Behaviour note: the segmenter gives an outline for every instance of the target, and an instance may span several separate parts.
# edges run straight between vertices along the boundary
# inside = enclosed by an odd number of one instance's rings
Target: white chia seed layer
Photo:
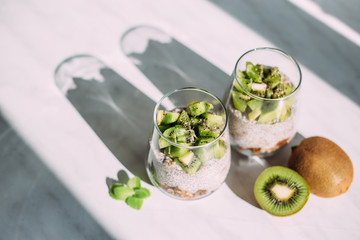
[[[228,143],[224,143],[227,147],[225,154],[221,159],[210,159],[203,163],[198,171],[194,174],[188,174],[175,162],[170,158],[160,151],[150,142],[150,143],[151,159],[157,180],[159,184],[171,187],[175,187],[192,194],[203,190],[207,191],[207,194],[212,192],[218,188],[224,182],[229,170],[231,162],[230,153],[230,147]]]
[[[228,107],[229,119],[229,128],[232,144],[244,150],[250,149],[259,149],[260,152],[270,152],[276,149],[291,139],[295,134],[295,127],[294,118],[293,114],[284,121],[280,122],[271,123],[263,124],[256,121],[250,121],[238,110],[233,107],[230,103]]]

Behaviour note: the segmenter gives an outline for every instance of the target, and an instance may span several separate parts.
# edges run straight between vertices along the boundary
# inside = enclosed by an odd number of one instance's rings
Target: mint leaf
[[[151,195],[149,190],[145,188],[139,188],[141,189],[136,189],[135,192],[134,197],[142,199],[148,198]]]
[[[149,190],[141,187],[141,180],[139,177],[135,176],[134,177],[128,180],[126,184],[124,183],[126,180],[123,182],[124,184],[117,182],[111,185],[109,189],[109,194],[113,199],[125,201],[127,205],[134,209],[138,210],[141,209],[143,203],[143,199],[148,198],[151,194]]]
[[[128,205],[133,208],[138,210],[141,209],[143,203],[143,199],[137,198],[133,196],[128,197],[125,201],[127,204]]]
[[[117,200],[119,199],[115,196],[114,192],[114,189],[118,187],[123,187],[123,184],[117,183],[114,184],[110,187],[109,192],[110,196],[115,199]]]
[[[129,187],[133,189],[137,189],[141,188],[141,182],[139,177],[136,176],[128,180],[127,184],[128,186]]]
[[[123,186],[118,186],[120,187],[115,187],[113,190],[113,194],[117,200],[124,200],[131,196],[135,194],[135,191],[131,188]]]

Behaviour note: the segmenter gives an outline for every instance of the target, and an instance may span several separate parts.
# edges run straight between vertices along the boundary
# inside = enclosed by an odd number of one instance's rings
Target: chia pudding
[[[186,108],[177,108],[171,111],[158,110],[156,114],[156,125],[151,139],[147,167],[148,175],[153,183],[166,193],[181,199],[197,199],[208,195],[216,190],[224,182],[229,170],[231,162],[229,133],[226,127],[227,123],[226,115],[213,112],[214,106],[210,103],[206,101],[199,102],[195,101],[189,103]]]
[[[229,170],[231,162],[230,159],[230,149],[229,144],[225,144],[228,146],[224,155],[221,159],[210,158],[205,162],[202,165],[198,171],[194,174],[188,174],[171,158],[158,150],[151,142],[150,144],[150,153],[152,160],[152,165],[149,169],[152,176],[158,185],[168,193],[180,198],[189,199],[193,199],[202,197],[211,193],[221,186],[221,185],[225,180]]]
[[[271,152],[276,150],[291,140],[295,134],[295,130],[294,117],[293,115],[289,117],[284,121],[280,122],[275,122],[266,124],[262,124],[255,121],[249,121],[247,117],[243,115],[240,111],[236,109],[230,104],[228,108],[229,118],[229,125],[231,140],[235,146],[239,146],[239,149],[241,152],[246,151],[251,151],[254,155],[258,155],[260,153],[266,153]]]
[[[238,70],[235,78],[230,88],[226,106],[229,114],[229,129],[232,145],[241,152],[248,155],[267,155],[273,152],[291,140],[295,134],[295,100],[292,94],[295,90],[294,86],[287,76],[280,71],[277,67],[274,67],[246,62],[246,70],[242,71]]]

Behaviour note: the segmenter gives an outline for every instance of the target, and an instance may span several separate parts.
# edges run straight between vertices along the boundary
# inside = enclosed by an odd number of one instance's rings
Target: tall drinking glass
[[[197,88],[183,88],[174,90],[164,95],[157,104],[154,110],[153,121],[154,126],[153,131],[149,140],[149,152],[146,164],[147,172],[152,183],[156,186],[163,192],[175,198],[188,200],[197,199],[207,196],[219,188],[224,181],[228,173],[231,161],[230,152],[230,142],[227,125],[228,121],[227,111],[223,103],[216,96],[205,90]]]
[[[296,132],[295,119],[297,96],[301,83],[301,70],[295,59],[283,51],[275,48],[257,48],[247,52],[240,57],[236,63],[229,87],[224,99],[229,115],[229,128],[231,143],[238,151],[246,155],[268,156],[272,154],[292,139]]]

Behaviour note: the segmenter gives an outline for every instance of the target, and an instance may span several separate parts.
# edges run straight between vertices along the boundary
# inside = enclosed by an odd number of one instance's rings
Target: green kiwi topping
[[[292,109],[293,97],[289,97],[283,100],[277,101],[261,101],[252,97],[249,93],[265,99],[276,99],[283,98],[291,94],[294,90],[294,86],[282,72],[277,67],[273,67],[257,64],[255,65],[250,62],[246,62],[246,67],[245,71],[238,71],[234,80],[231,95],[233,106],[243,114],[250,121],[256,121],[260,123],[271,123],[279,121],[284,121],[292,114]]]
[[[301,210],[307,201],[310,193],[309,187],[306,181],[295,171],[285,167],[275,166],[266,169],[260,174],[255,182],[254,189],[255,198],[261,207],[272,215],[279,216],[286,216],[291,215]]]
[[[187,174],[195,174],[204,162],[211,158],[218,159],[222,158],[225,153],[226,147],[224,141],[221,139],[203,148],[199,148],[192,150],[185,146],[198,146],[207,144],[213,142],[220,134],[224,127],[224,121],[222,116],[212,112],[213,106],[211,103],[204,101],[200,102],[194,101],[191,102],[185,107],[181,109],[176,109],[172,111],[159,110],[157,113],[157,117],[156,121],[159,128],[165,138],[160,137],[158,143],[160,151],[169,157],[183,169]],[[174,146],[171,142],[184,146],[185,147]]]

